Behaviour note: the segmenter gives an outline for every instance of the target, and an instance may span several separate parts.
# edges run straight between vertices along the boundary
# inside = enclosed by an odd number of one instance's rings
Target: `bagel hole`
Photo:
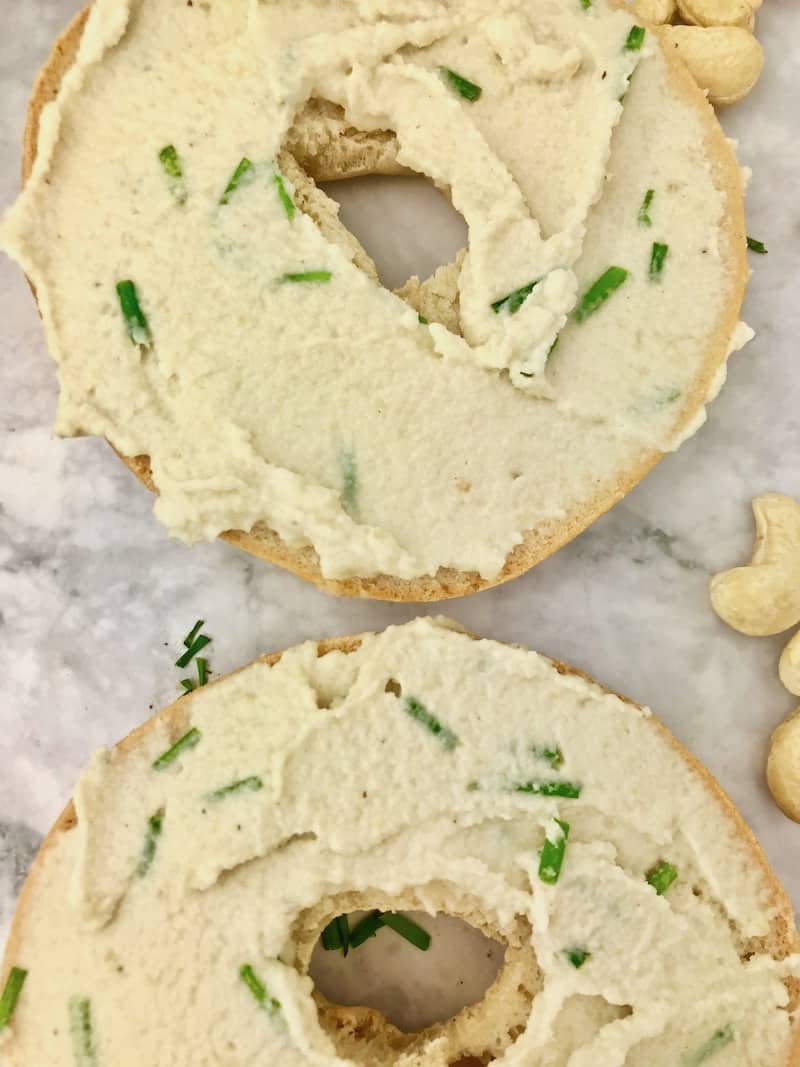
[[[319,992],[334,1005],[345,1007],[370,1007],[405,1034],[414,1034],[431,1026],[447,1022],[464,1008],[478,1003],[495,980],[504,962],[506,946],[460,918],[442,913],[435,915],[405,910],[404,914],[431,935],[430,945],[425,952],[411,944],[391,928],[384,927],[374,936],[344,956],[341,951],[326,951],[319,940],[312,953],[309,971]],[[351,931],[368,912],[358,911],[348,914]]]
[[[358,240],[374,261],[381,283],[388,289],[400,288],[412,275],[425,280],[441,266],[451,263],[467,243],[467,227],[463,218],[429,179],[420,175],[373,175],[319,183],[325,193],[340,205],[340,220]]]

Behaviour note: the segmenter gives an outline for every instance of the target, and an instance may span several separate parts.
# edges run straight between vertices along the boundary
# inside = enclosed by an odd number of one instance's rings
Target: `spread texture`
[[[747,1067],[783,1067],[791,1061],[790,976],[800,974],[791,908],[746,827],[712,780],[647,712],[535,653],[468,636],[435,618],[319,648],[310,643],[252,665],[177,702],[113,750],[96,753],[78,782],[74,803],[50,835],[30,875],[14,924],[5,964],[28,972],[2,1047],[8,1067],[74,1067],[76,1047],[93,1051],[78,1064],[161,1067],[383,1063],[414,1067],[444,1067],[466,1053],[512,1065],[635,1067]],[[506,964],[482,1003],[419,1035],[402,1035],[369,1009],[335,1008],[316,992],[306,970],[315,939],[339,910],[416,908],[460,914],[507,941]]]
[[[393,4],[384,0],[176,4],[168,0],[96,0],[56,101],[42,111],[34,171],[0,234],[35,285],[51,352],[60,367],[59,434],[102,434],[126,457],[148,456],[158,518],[189,544],[229,531],[271,531],[289,553],[313,552],[320,580],[389,577],[409,584],[447,568],[486,584],[499,580],[516,548],[521,570],[586,524],[701,422],[728,352],[748,335],[735,329],[744,278],[739,171],[708,106],[648,33],[603,0],[588,5],[534,1]],[[448,194],[470,228],[467,250],[427,291],[446,290],[439,322],[379,285],[367,257],[287,149],[313,171],[317,117],[336,109],[369,145],[392,143],[392,166],[427,175]],[[336,157],[335,140],[315,147]]]

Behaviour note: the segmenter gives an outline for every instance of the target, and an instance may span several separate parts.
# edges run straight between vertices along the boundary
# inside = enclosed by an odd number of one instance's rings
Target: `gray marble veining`
[[[152,500],[100,440],[54,440],[51,431],[57,377],[45,351],[35,307],[20,272],[4,259],[0,266],[0,941],[8,927],[20,881],[42,835],[57,815],[91,749],[119,738],[176,693],[175,647],[198,616],[213,636],[212,667],[222,673],[263,652],[306,639],[378,628],[425,611],[445,611],[479,634],[530,645],[586,669],[610,686],[650,705],[715,774],[750,822],[797,906],[800,902],[800,828],[780,814],[765,789],[763,768],[770,731],[795,705],[775,674],[783,638],[744,638],[723,627],[708,607],[708,575],[747,557],[751,544],[750,496],[769,489],[800,496],[800,374],[797,351],[800,311],[796,290],[800,228],[798,120],[800,8],[793,0],[769,0],[759,14],[758,30],[768,55],[763,80],[746,101],[722,116],[727,132],[741,140],[740,159],[756,170],[748,202],[748,228],[769,246],[769,256],[756,258],[744,314],[758,336],[730,365],[729,380],[701,432],[656,469],[625,501],[577,540],[522,579],[499,589],[430,608],[331,599],[290,575],[220,543],[190,549],[169,540],[151,515]],[[4,0],[0,12],[0,204],[8,204],[18,188],[19,144],[29,86],[55,35],[78,7],[78,0]],[[440,251],[435,225],[419,232],[417,250],[386,230],[398,210],[389,201],[375,217],[394,257],[406,257],[409,272]]]

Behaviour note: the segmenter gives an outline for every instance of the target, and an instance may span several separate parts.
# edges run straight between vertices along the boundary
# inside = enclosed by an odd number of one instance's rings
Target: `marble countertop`
[[[710,611],[708,575],[748,558],[752,544],[751,496],[772,489],[800,497],[800,372],[797,353],[800,307],[796,292],[800,173],[798,99],[800,80],[800,6],[793,0],[768,0],[759,14],[758,33],[768,55],[763,77],[749,99],[721,116],[728,135],[741,139],[740,159],[756,171],[748,199],[748,230],[769,245],[769,256],[753,258],[754,274],[743,313],[758,335],[730,364],[729,379],[701,432],[662,464],[610,514],[536,570],[504,587],[437,606],[408,606],[332,599],[294,577],[220,542],[190,549],[169,540],[151,515],[152,499],[101,440],[56,440],[51,433],[57,378],[45,350],[35,307],[22,275],[8,260],[0,259],[0,875],[0,944],[5,936],[21,882],[43,834],[59,812],[92,748],[113,742],[176,694],[175,648],[196,617],[213,637],[211,663],[218,674],[297,641],[385,627],[423,612],[446,612],[480,635],[524,643],[586,670],[612,688],[652,706],[679,738],[705,762],[745,815],[795,902],[800,907],[800,827],[781,815],[766,789],[763,770],[770,732],[797,703],[779,684],[775,666],[785,638],[746,638],[728,629]],[[18,188],[19,146],[29,88],[54,38],[79,6],[78,0],[4,0],[0,14],[0,208],[11,201]],[[348,191],[343,218],[360,224],[402,276],[442,263],[459,243],[458,226],[438,209],[441,225],[427,227],[419,247],[409,246],[395,183],[388,182],[365,205],[362,190]]]

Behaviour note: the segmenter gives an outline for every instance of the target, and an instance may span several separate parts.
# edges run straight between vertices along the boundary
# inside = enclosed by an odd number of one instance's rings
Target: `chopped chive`
[[[180,680],[180,685],[186,692],[190,692],[196,689],[197,685],[195,681],[189,678],[185,678]]]
[[[241,979],[259,1005],[269,1014],[273,1015],[279,1012],[281,1008],[280,1002],[269,994],[266,987],[257,976],[252,966],[246,963],[241,965],[239,973]]]
[[[9,972],[0,1000],[0,1032],[10,1024],[15,1008],[27,976],[27,970],[14,966]]]
[[[678,877],[678,872],[676,868],[668,862],[662,861],[647,872],[646,879],[648,884],[652,886],[658,895],[663,895]]]
[[[346,957],[348,953],[350,945],[350,937],[349,920],[347,914],[342,914],[336,918],[336,921],[342,946],[343,955]]]
[[[196,622],[190,631],[183,640],[183,644],[187,649],[191,646],[197,635],[204,624],[204,620],[201,619],[196,621]]]
[[[294,203],[286,188],[282,175],[276,171],[273,175],[272,181],[275,185],[280,202],[283,207],[287,217],[290,221],[294,218],[296,210]]]
[[[183,172],[181,163],[175,147],[170,144],[161,149],[158,156],[160,162],[165,173],[170,180],[170,191],[175,199],[180,204],[185,203],[188,195],[183,179]]]
[[[323,930],[320,938],[323,948],[327,951],[337,951],[343,947],[342,936],[338,920],[338,917],[334,917],[326,926]]]
[[[185,751],[192,748],[197,745],[201,738],[201,732],[194,726],[174,744],[153,762],[152,768],[156,770],[160,770],[169,765],[181,754]]]
[[[763,242],[757,239],[747,236],[747,248],[759,254],[768,254],[768,250]]]
[[[69,999],[68,1007],[69,1021],[76,1067],[94,1067],[96,1061],[91,1013],[91,1004],[88,998],[74,996]]]
[[[591,952],[585,949],[579,948],[563,949],[563,954],[575,969],[580,969],[583,965],[591,956]]]
[[[392,929],[401,936],[423,952],[428,950],[431,940],[430,934],[417,924],[405,916],[391,912],[386,912],[381,915],[382,924]]]
[[[424,315],[420,314],[418,314],[418,319],[419,323],[425,325],[429,325],[429,321]]]
[[[656,390],[656,394],[653,402],[656,408],[664,407],[669,404],[673,403],[681,397],[682,391],[674,387],[661,386]]]
[[[545,833],[545,840],[540,855],[538,874],[541,881],[550,885],[556,884],[559,878],[565,853],[570,828],[568,822],[558,819],[549,820]]]
[[[509,314],[513,314],[517,312],[538,283],[540,279],[537,279],[497,300],[491,304],[492,309],[495,314],[499,314],[501,310],[507,310]]]
[[[625,51],[640,51],[645,37],[646,31],[644,27],[636,25],[631,28],[627,37],[624,48]]]
[[[340,455],[340,463],[342,482],[342,490],[340,496],[340,500],[343,508],[351,518],[355,518],[357,510],[358,480],[354,457],[351,450],[343,450]]]
[[[581,785],[573,782],[556,780],[534,780],[526,782],[515,783],[510,786],[510,791],[515,792],[551,797],[579,798],[581,791]]]
[[[668,253],[668,245],[658,242],[654,242],[652,246],[651,255],[649,266],[649,280],[656,281],[660,279],[662,273],[665,260]]]
[[[149,870],[155,857],[158,839],[162,831],[164,815],[163,807],[148,819],[148,828],[142,853],[135,873],[142,878]]]
[[[279,280],[284,283],[288,282],[292,283],[323,282],[327,282],[331,280],[332,276],[332,272],[327,270],[313,270],[305,272],[290,272],[283,274]]]
[[[709,1040],[692,1054],[682,1060],[682,1067],[699,1067],[717,1052],[726,1046],[733,1040],[734,1034],[732,1026],[728,1024],[715,1032]]]
[[[591,8],[592,0],[580,0],[581,6],[584,10],[588,10]]]
[[[414,697],[406,697],[403,706],[407,714],[418,722],[438,738],[445,749],[452,750],[459,744],[459,737],[445,726],[433,715]]]
[[[462,97],[470,102],[474,102],[478,100],[482,93],[482,88],[451,69],[442,66],[439,71],[445,78],[451,87]]]
[[[208,663],[207,659],[199,656],[196,661],[198,675],[197,684],[196,682],[197,687],[202,687],[207,683]]]
[[[240,161],[232,175],[219,201],[219,205],[227,205],[233,192],[246,180],[248,181],[252,179],[254,170],[252,162],[245,157]]]
[[[649,214],[649,209],[652,203],[655,194],[655,190],[651,188],[646,191],[638,213],[638,222],[640,226],[649,227],[653,224]]]
[[[597,310],[609,297],[613,292],[623,284],[629,274],[626,269],[616,266],[611,266],[593,283],[580,300],[574,314],[576,322],[582,322]]]
[[[128,335],[133,343],[148,348],[152,342],[152,337],[147,320],[139,304],[135,284],[130,280],[122,280],[117,283],[116,288],[120,307]]]
[[[207,636],[202,634],[197,637],[187,649],[175,662],[175,666],[183,668],[188,665],[197,653],[210,643],[211,639]]]
[[[223,799],[232,794],[242,792],[257,791],[263,789],[263,782],[261,778],[257,776],[250,776],[212,791],[205,795],[208,801],[215,801]]]
[[[540,746],[533,746],[531,750],[537,758],[546,761],[554,770],[558,770],[562,766],[564,758],[561,750],[559,746],[550,747],[545,745]]]
[[[369,939],[375,936],[384,925],[380,910],[374,910],[356,924],[350,932],[349,941],[350,947],[354,949],[359,947]]]

